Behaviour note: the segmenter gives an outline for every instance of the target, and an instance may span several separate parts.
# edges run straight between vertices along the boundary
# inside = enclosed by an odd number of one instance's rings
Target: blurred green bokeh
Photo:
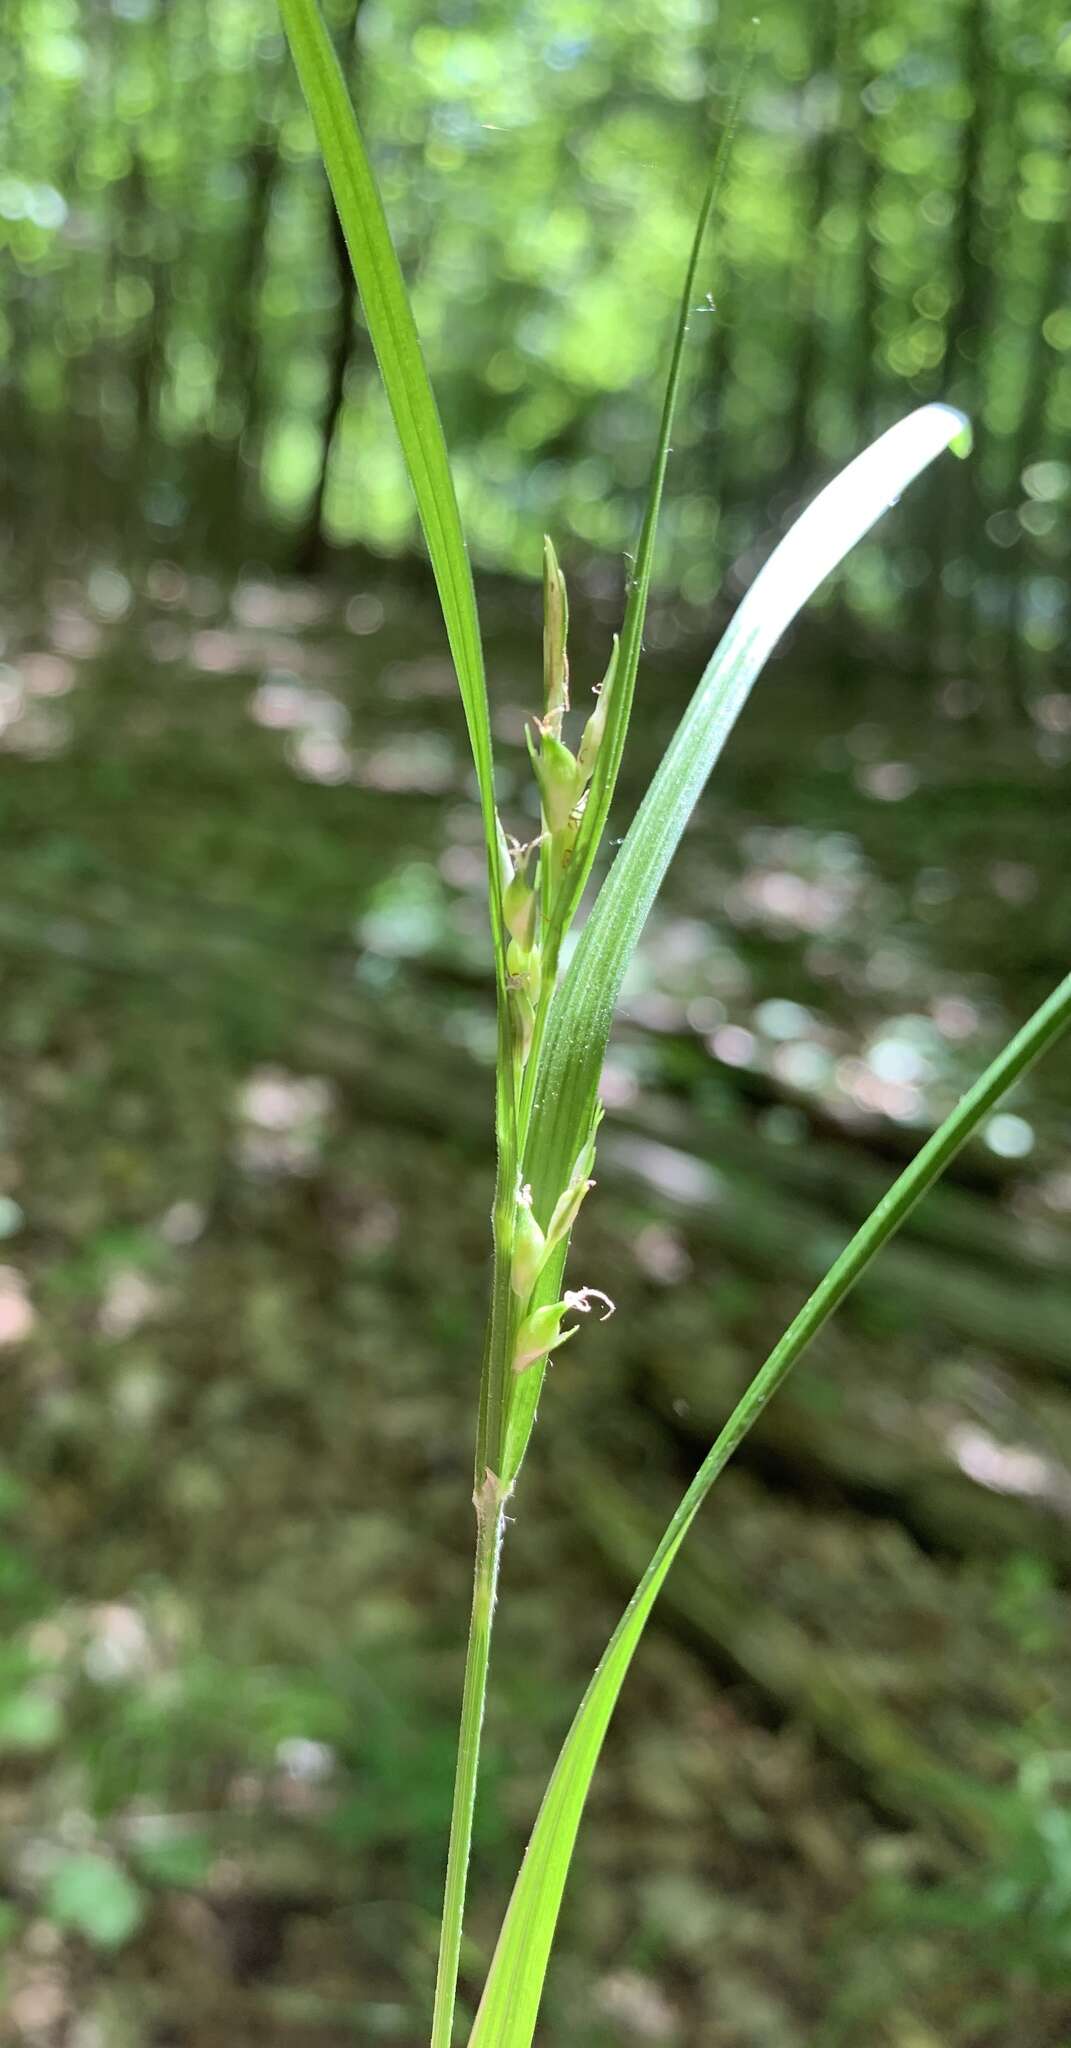
[[[1071,477],[1071,286],[1066,235],[1071,38],[1055,0],[1038,0],[1028,19],[1002,0],[875,8],[838,0],[811,11],[774,0],[759,21],[751,82],[694,329],[695,384],[677,433],[664,571],[693,603],[707,603],[803,489],[919,397],[945,395],[975,418],[977,452],[951,524],[932,508],[897,550],[863,549],[846,581],[857,604],[884,617],[933,621],[935,607],[1048,653],[1061,642]],[[0,232],[10,258],[0,299],[4,346],[6,516],[53,548],[59,533],[120,532],[127,546],[227,549],[251,521],[276,561],[359,540],[392,551],[413,543],[412,511],[332,222],[319,165],[269,0],[11,1],[0,75],[7,145]],[[329,10],[408,270],[456,458],[471,538],[484,562],[530,573],[547,524],[599,555],[629,545],[642,492],[669,316],[698,185],[749,42],[748,9],[678,0],[599,10],[580,0],[510,9],[482,0],[431,15],[411,0],[334,0]]]

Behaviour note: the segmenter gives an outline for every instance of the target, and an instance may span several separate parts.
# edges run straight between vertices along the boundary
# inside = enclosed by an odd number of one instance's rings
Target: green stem
[[[556,988],[560,947],[560,933],[551,925],[544,942],[543,967],[543,982],[537,1007],[531,1046],[525,1069],[517,1116],[517,1139],[518,1155],[523,1169],[524,1152],[533,1105],[534,1088],[545,1029]]]
[[[488,1471],[501,1478],[501,1459],[509,1386],[515,1301],[510,1284],[517,1177],[516,1154],[512,1151],[496,1192],[494,1223],[495,1248],[488,1333],[482,1381],[475,1461],[474,1483],[478,1491]]]
[[[478,1520],[473,1595],[466,1658],[431,2040],[431,2048],[451,2048],[462,1939],[462,1930],[479,1761],[481,1735],[487,1688],[493,1615],[504,1512],[500,1489],[490,1473],[473,1496]]]
[[[513,1298],[510,1285],[516,1185],[516,1107],[512,1095],[512,1079],[500,1053],[498,1076],[498,1119],[499,1155],[494,1208],[494,1261],[490,1309],[481,1378],[474,1493],[477,1528],[473,1592],[464,1675],[431,2040],[431,2048],[451,2048],[482,1729],[489,1675],[492,1623],[507,1490],[500,1484],[513,1330]]]

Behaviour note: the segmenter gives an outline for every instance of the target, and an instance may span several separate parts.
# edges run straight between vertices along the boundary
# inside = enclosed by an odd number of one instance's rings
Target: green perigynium
[[[533,1215],[531,1188],[524,1184],[518,1190],[510,1280],[513,1291],[521,1304],[528,1304],[543,1272],[555,1250],[567,1244],[580,1207],[595,1182],[590,1176],[595,1156],[595,1130],[579,1154],[567,1182],[553,1209],[545,1232]],[[551,1331],[557,1327],[551,1321],[541,1322],[538,1318],[550,1316],[549,1305],[530,1315],[526,1341],[529,1346],[534,1332],[545,1327]],[[598,1289],[582,1289],[586,1299],[598,1295]],[[529,1364],[542,1354],[536,1348],[525,1360]],[[575,1301],[556,1304],[559,1310],[576,1305]],[[556,1340],[552,1338],[542,1349],[549,1352]],[[513,1365],[517,1368],[516,1346]],[[596,1118],[596,1128],[601,1116],[600,1111]]]
[[[513,1083],[515,1091],[519,1091],[520,1083],[534,1043],[536,1022],[536,1009],[523,979],[512,976],[508,985],[508,1005],[511,1031]]]
[[[568,632],[568,603],[566,585],[551,539],[545,535],[543,547],[543,589],[544,603],[543,650],[544,715],[549,729],[560,738],[562,716],[569,707],[567,636]]]
[[[770,557],[718,647],[602,886],[565,974],[559,974],[560,953],[603,838],[624,747],[642,643],[658,519],[701,253],[739,103],[738,91],[702,203],[685,272],[648,495],[619,641],[574,753],[564,734],[570,706],[566,583],[551,542],[544,543],[543,707],[527,737],[544,827],[531,848],[507,841],[496,807],[491,727],[478,614],[446,444],[381,199],[316,0],[278,0],[323,154],[431,559],[471,740],[485,841],[498,1022],[495,1113],[498,1164],[493,1212],[494,1272],[478,1414],[475,1468],[476,1554],[430,2048],[453,2048],[468,1860],[504,1515],[531,1436],[547,1357],[577,1334],[569,1315],[613,1306],[597,1288],[563,1286],[571,1229],[593,1182],[599,1073],[622,978],[663,875],[702,788],[769,653],[808,597],[922,469],[950,445],[965,454],[966,422],[946,405],[925,405],[890,429],[821,493]],[[681,1502],[585,1694],[549,1785],[484,1987],[468,2048],[530,2048],[557,1914],[588,1787],[621,1683],[665,1575],[710,1486],[790,1368],[876,1253],[1007,1090],[1071,1022],[1070,974],[924,1146],[850,1243],[757,1374]]]
[[[563,1329],[563,1318],[569,1312],[588,1314],[594,1300],[603,1304],[602,1321],[614,1313],[614,1306],[609,1297],[596,1288],[585,1287],[578,1290],[568,1290],[560,1301],[534,1309],[520,1325],[515,1342],[512,1363],[514,1372],[524,1372],[577,1334],[578,1324]]]
[[[595,1182],[591,1177],[595,1159],[596,1132],[602,1117],[601,1107],[596,1110],[594,1128],[577,1157],[564,1188],[553,1209],[547,1231],[547,1242],[549,1248],[568,1241],[580,1207]]]
[[[606,727],[620,645],[619,636],[615,635],[610,660],[602,681],[596,688],[597,703],[584,728],[577,756],[578,768],[585,787],[593,776]]]
[[[513,1254],[510,1277],[513,1291],[521,1303],[528,1303],[548,1257],[547,1237],[533,1216],[530,1187],[522,1186],[518,1192]]]
[[[513,864],[513,872],[503,892],[503,915],[510,938],[521,956],[529,956],[536,941],[539,909],[537,896],[527,877],[527,869],[535,843],[525,847],[514,846],[510,848]]]
[[[583,792],[584,784],[576,757],[558,736],[549,718],[535,723],[541,740],[537,748],[529,729],[528,738],[529,751],[540,793],[546,829],[551,841],[565,830]]]
[[[569,921],[568,887],[569,871],[581,827],[588,790],[596,771],[610,707],[619,645],[616,635],[606,673],[595,691],[597,704],[585,722],[575,754],[563,737],[564,720],[570,709],[567,588],[551,539],[544,537],[543,713],[526,728],[526,744],[540,798],[543,832],[540,844],[540,888],[543,917],[556,942],[551,965],[556,972],[558,948]]]

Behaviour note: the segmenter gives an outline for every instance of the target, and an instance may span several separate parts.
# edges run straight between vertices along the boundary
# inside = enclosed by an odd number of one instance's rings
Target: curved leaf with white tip
[[[746,595],[712,657],[605,880],[551,1008],[533,1093],[534,1108],[522,1170],[532,1189],[534,1212],[542,1225],[568,1175],[579,1139],[590,1127],[604,1055],[623,978],[660,885],[700,794],[766,661],[806,601],[904,490],[938,454],[970,433],[964,415],[940,403],[922,406],[885,432],[817,495],[776,548]],[[531,1431],[544,1367],[536,1364],[517,1380],[511,1404],[502,1477],[508,1484],[516,1475]],[[562,1260],[546,1273],[547,1288],[557,1286]]]

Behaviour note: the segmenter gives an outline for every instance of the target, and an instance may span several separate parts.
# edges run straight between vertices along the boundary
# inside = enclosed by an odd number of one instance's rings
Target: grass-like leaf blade
[[[683,1498],[603,1656],[570,1729],[551,1778],[506,1915],[468,2048],[530,2048],[559,1909],[587,1792],[621,1686],[657,1594],[704,1499],[731,1456],[798,1359],[874,1258],[974,1131],[1033,1062],[1071,1025],[1071,979],[1069,975],[996,1059],[893,1185],[800,1311],[737,1405]]]
[[[494,862],[495,836],[492,745],[481,636],[472,575],[443,431],[400,266],[374,176],[332,43],[315,0],[279,0],[280,12],[328,174],[382,380],[402,448],[430,558],[460,689],[479,788],[489,860]],[[492,891],[494,917],[498,900],[497,885]]]
[[[742,602],[699,683],[599,894],[551,1008],[533,1093],[534,1112],[522,1170],[532,1188],[535,1213],[542,1224],[567,1177],[581,1135],[590,1129],[600,1074],[621,983],[655,896],[692,811],[767,658],[808,598],[908,485],[940,452],[968,432],[964,416],[942,403],[919,408],[884,433],[822,490],[778,545]],[[511,1482],[523,1457],[537,1406],[543,1367],[535,1365],[518,1378],[511,1404],[503,1477]],[[558,1284],[561,1260],[545,1274],[548,1290]]]
[[[742,67],[700,205],[684,275],[646,504],[631,574],[607,722],[571,866],[568,889],[559,912],[560,926],[567,929],[581,896],[605,829],[624,750],[642,646],[672,430],[680,390],[702,249],[728,166],[748,69],[748,59]]]
[[[911,481],[965,429],[963,415],[940,403],[919,408],[884,433],[818,494],[781,541],[753,583],[707,667],[601,889],[553,1004],[535,1094],[538,1109],[525,1168],[537,1206],[557,1189],[576,1132],[587,1130],[620,984],[662,880],[704,786],[769,655],[806,601]]]

